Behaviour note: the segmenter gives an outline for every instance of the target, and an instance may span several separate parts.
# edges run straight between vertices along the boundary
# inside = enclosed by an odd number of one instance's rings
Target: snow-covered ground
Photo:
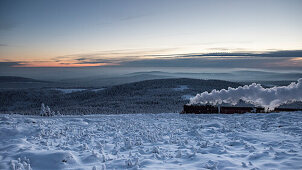
[[[90,89],[66,89],[58,88],[54,88],[54,90],[57,90],[62,92],[63,93],[67,94],[77,92],[85,91],[86,90],[90,90],[96,92],[101,91],[107,89],[105,88]]]
[[[157,169],[302,169],[302,112],[293,112],[291,113],[249,114],[220,115],[216,114],[208,115],[153,114],[94,115],[81,116],[46,117],[14,115],[0,115],[0,169],[21,168],[28,168],[45,170],[50,169]]]
[[[67,94],[69,93],[80,92],[88,89],[68,89],[56,88],[53,90],[55,90],[62,91],[60,92]]]
[[[172,88],[176,91],[183,91],[189,89],[188,85],[181,85],[176,88]]]

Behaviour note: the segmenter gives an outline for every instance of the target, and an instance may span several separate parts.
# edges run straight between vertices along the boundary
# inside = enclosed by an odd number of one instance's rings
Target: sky
[[[241,0],[110,0],[0,0],[0,67],[4,68],[37,67],[120,67],[189,67],[218,69],[225,68],[266,69],[281,70],[302,70],[302,0],[255,0],[251,1]]]

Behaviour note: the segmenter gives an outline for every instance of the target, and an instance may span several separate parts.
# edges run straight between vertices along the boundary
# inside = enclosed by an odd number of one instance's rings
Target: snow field
[[[222,169],[302,169],[302,112],[285,113],[227,115],[212,114],[200,115],[160,114],[134,114],[112,115],[64,116],[46,117],[14,115],[0,115],[0,169],[98,169]]]

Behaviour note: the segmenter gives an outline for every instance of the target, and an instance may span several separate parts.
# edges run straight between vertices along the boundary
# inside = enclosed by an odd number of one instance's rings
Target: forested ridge
[[[8,89],[0,91],[0,110],[3,114],[5,112],[27,114],[38,114],[42,102],[49,106],[50,106],[52,110],[58,111],[63,114],[91,114],[114,113],[152,113],[175,112],[180,112],[182,108],[188,101],[183,98],[184,95],[193,95],[205,91],[210,91],[213,89],[219,89],[231,87],[236,87],[240,85],[239,83],[217,80],[206,80],[181,78],[179,79],[163,79],[149,80],[108,87],[103,90],[96,91],[88,90],[70,93],[64,93],[54,89],[44,88],[22,89]]]

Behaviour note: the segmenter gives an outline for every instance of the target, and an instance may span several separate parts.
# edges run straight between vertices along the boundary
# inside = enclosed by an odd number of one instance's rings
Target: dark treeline
[[[51,89],[26,89],[4,90],[0,90],[0,112],[3,113],[39,114],[41,105],[42,102],[51,107],[51,110],[58,111],[62,114],[96,114],[119,113],[151,113],[180,112],[184,104],[188,103],[188,100],[183,100],[182,95],[194,95],[206,91],[210,91],[214,89],[219,89],[231,87],[237,87],[241,84],[231,82],[216,80],[210,80],[188,79],[183,78],[181,79],[164,79],[150,80],[126,84],[114,86],[98,91],[87,90],[79,92],[75,92],[66,94],[60,91]],[[187,88],[181,88],[185,86]]]

